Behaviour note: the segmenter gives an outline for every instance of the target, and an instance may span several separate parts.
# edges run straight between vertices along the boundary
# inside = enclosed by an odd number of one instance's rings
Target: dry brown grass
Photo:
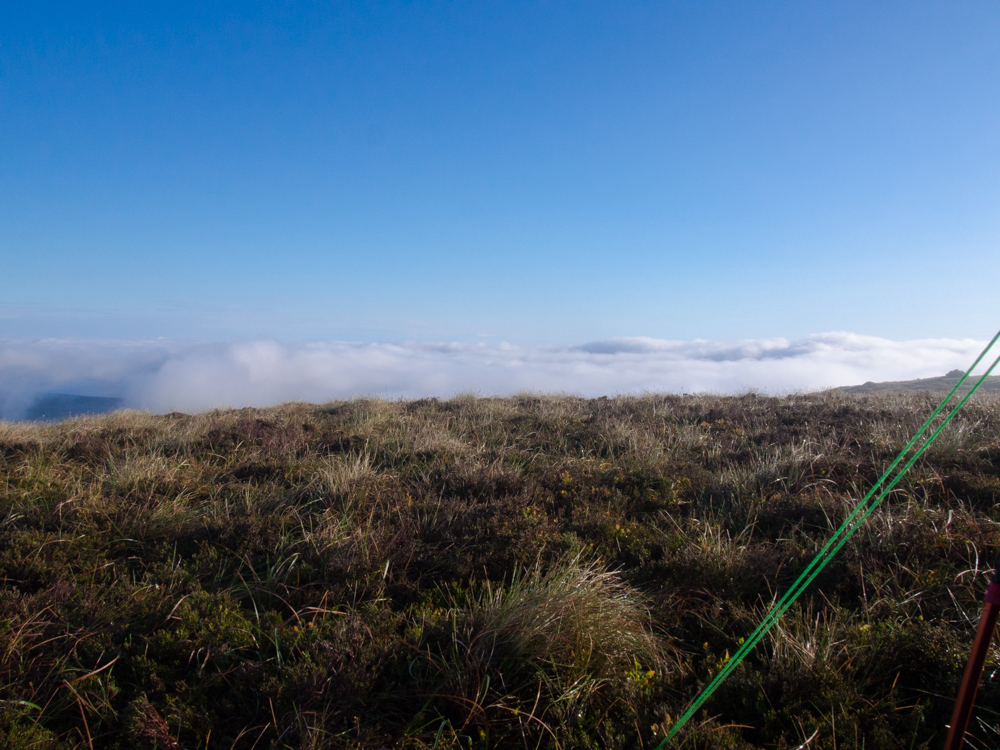
[[[0,423],[0,733],[14,748],[122,748],[158,740],[199,747],[649,747],[845,516],[934,406],[926,396],[852,396],[832,393],[787,397],[644,396],[594,400],[538,395],[401,402],[371,400],[156,416],[134,411],[49,425]],[[761,646],[735,673],[680,739],[682,747],[795,747],[814,735],[809,747],[929,747],[939,744],[988,571],[1000,546],[1000,400],[974,400]],[[973,746],[996,744],[998,687],[985,683]]]

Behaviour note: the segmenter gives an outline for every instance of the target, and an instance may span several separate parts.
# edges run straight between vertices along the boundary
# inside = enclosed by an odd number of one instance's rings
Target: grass
[[[387,402],[372,400],[157,416],[127,411],[47,425],[0,423],[0,736],[10,748],[651,748],[751,630],[935,406],[928,396],[828,393],[786,397],[649,396],[591,400],[540,396]],[[1000,539],[1000,400],[974,399],[817,581],[680,734],[676,748],[919,748],[940,746]],[[969,747],[1000,745],[1000,652],[993,643]]]
[[[863,394],[886,393],[930,393],[942,398],[956,385],[964,373],[960,370],[953,370],[943,376],[907,381],[881,382],[877,383],[869,382],[861,385],[841,387],[834,389],[846,393]],[[989,376],[982,380],[978,388],[977,393],[995,395],[1000,393],[1000,376]],[[965,395],[979,379],[978,375],[968,378],[958,391],[959,395]]]

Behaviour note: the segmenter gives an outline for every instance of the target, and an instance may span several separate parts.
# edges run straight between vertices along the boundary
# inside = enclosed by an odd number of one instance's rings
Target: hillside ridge
[[[889,393],[900,394],[926,392],[944,395],[952,389],[964,373],[957,369],[949,372],[942,376],[904,381],[868,382],[860,385],[839,387],[829,390],[837,392],[856,394]],[[1000,376],[993,375],[987,378],[977,391],[977,394],[1000,394]],[[979,377],[974,375],[964,383],[960,392],[965,394]]]

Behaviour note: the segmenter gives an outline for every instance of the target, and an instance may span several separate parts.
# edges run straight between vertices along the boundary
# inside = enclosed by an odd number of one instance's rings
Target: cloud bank
[[[509,344],[323,342],[284,344],[269,339],[193,345],[159,341],[127,342],[74,340],[0,340],[0,417],[18,420],[39,393],[56,392],[123,397],[128,405],[163,413],[174,410],[196,412],[223,406],[264,406],[291,400],[318,402],[367,395],[392,398],[447,397],[457,393],[508,394],[524,391],[563,392],[591,396],[636,392],[737,392],[753,389],[776,394],[877,381],[929,377],[968,366],[985,344],[977,340],[931,339],[900,342],[837,331],[791,341],[779,338],[726,342],[620,338],[572,346],[521,346]]]

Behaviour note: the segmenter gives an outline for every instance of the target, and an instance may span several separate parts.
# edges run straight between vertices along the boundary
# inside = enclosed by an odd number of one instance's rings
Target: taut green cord
[[[902,478],[1000,362],[999,356],[921,446],[873,503],[869,501],[964,383],[973,369],[977,366],[1000,337],[998,332],[948,394],[928,418],[878,480],[780,599],[772,608],[764,619],[709,684],[705,687],[656,748],[661,750],[677,733],[794,602]]]
[[[796,590],[798,586],[825,557],[838,538],[852,523],[870,499],[950,400],[989,350],[1000,337],[998,332],[968,370],[962,376],[945,399],[941,402],[892,463],[804,570],[749,637],[745,639],[743,644],[731,660],[734,667],[752,647],[751,642],[755,642],[758,635],[771,627],[771,620],[780,617],[779,611],[788,600],[797,595]],[[705,689],[699,698],[699,706],[718,686],[729,673],[723,670]],[[678,730],[686,718],[674,725]]]
[[[803,571],[781,599],[773,608],[718,675],[702,692],[659,747],[663,746],[702,704],[745,656],[801,592],[805,579],[812,580],[811,573],[818,566],[824,566],[829,557],[828,553],[830,549],[864,509],[869,500],[924,432],[965,381],[972,370],[976,367],[1000,336],[998,332],[969,369],[959,380],[948,395],[934,411],[904,448],[886,471]]]

